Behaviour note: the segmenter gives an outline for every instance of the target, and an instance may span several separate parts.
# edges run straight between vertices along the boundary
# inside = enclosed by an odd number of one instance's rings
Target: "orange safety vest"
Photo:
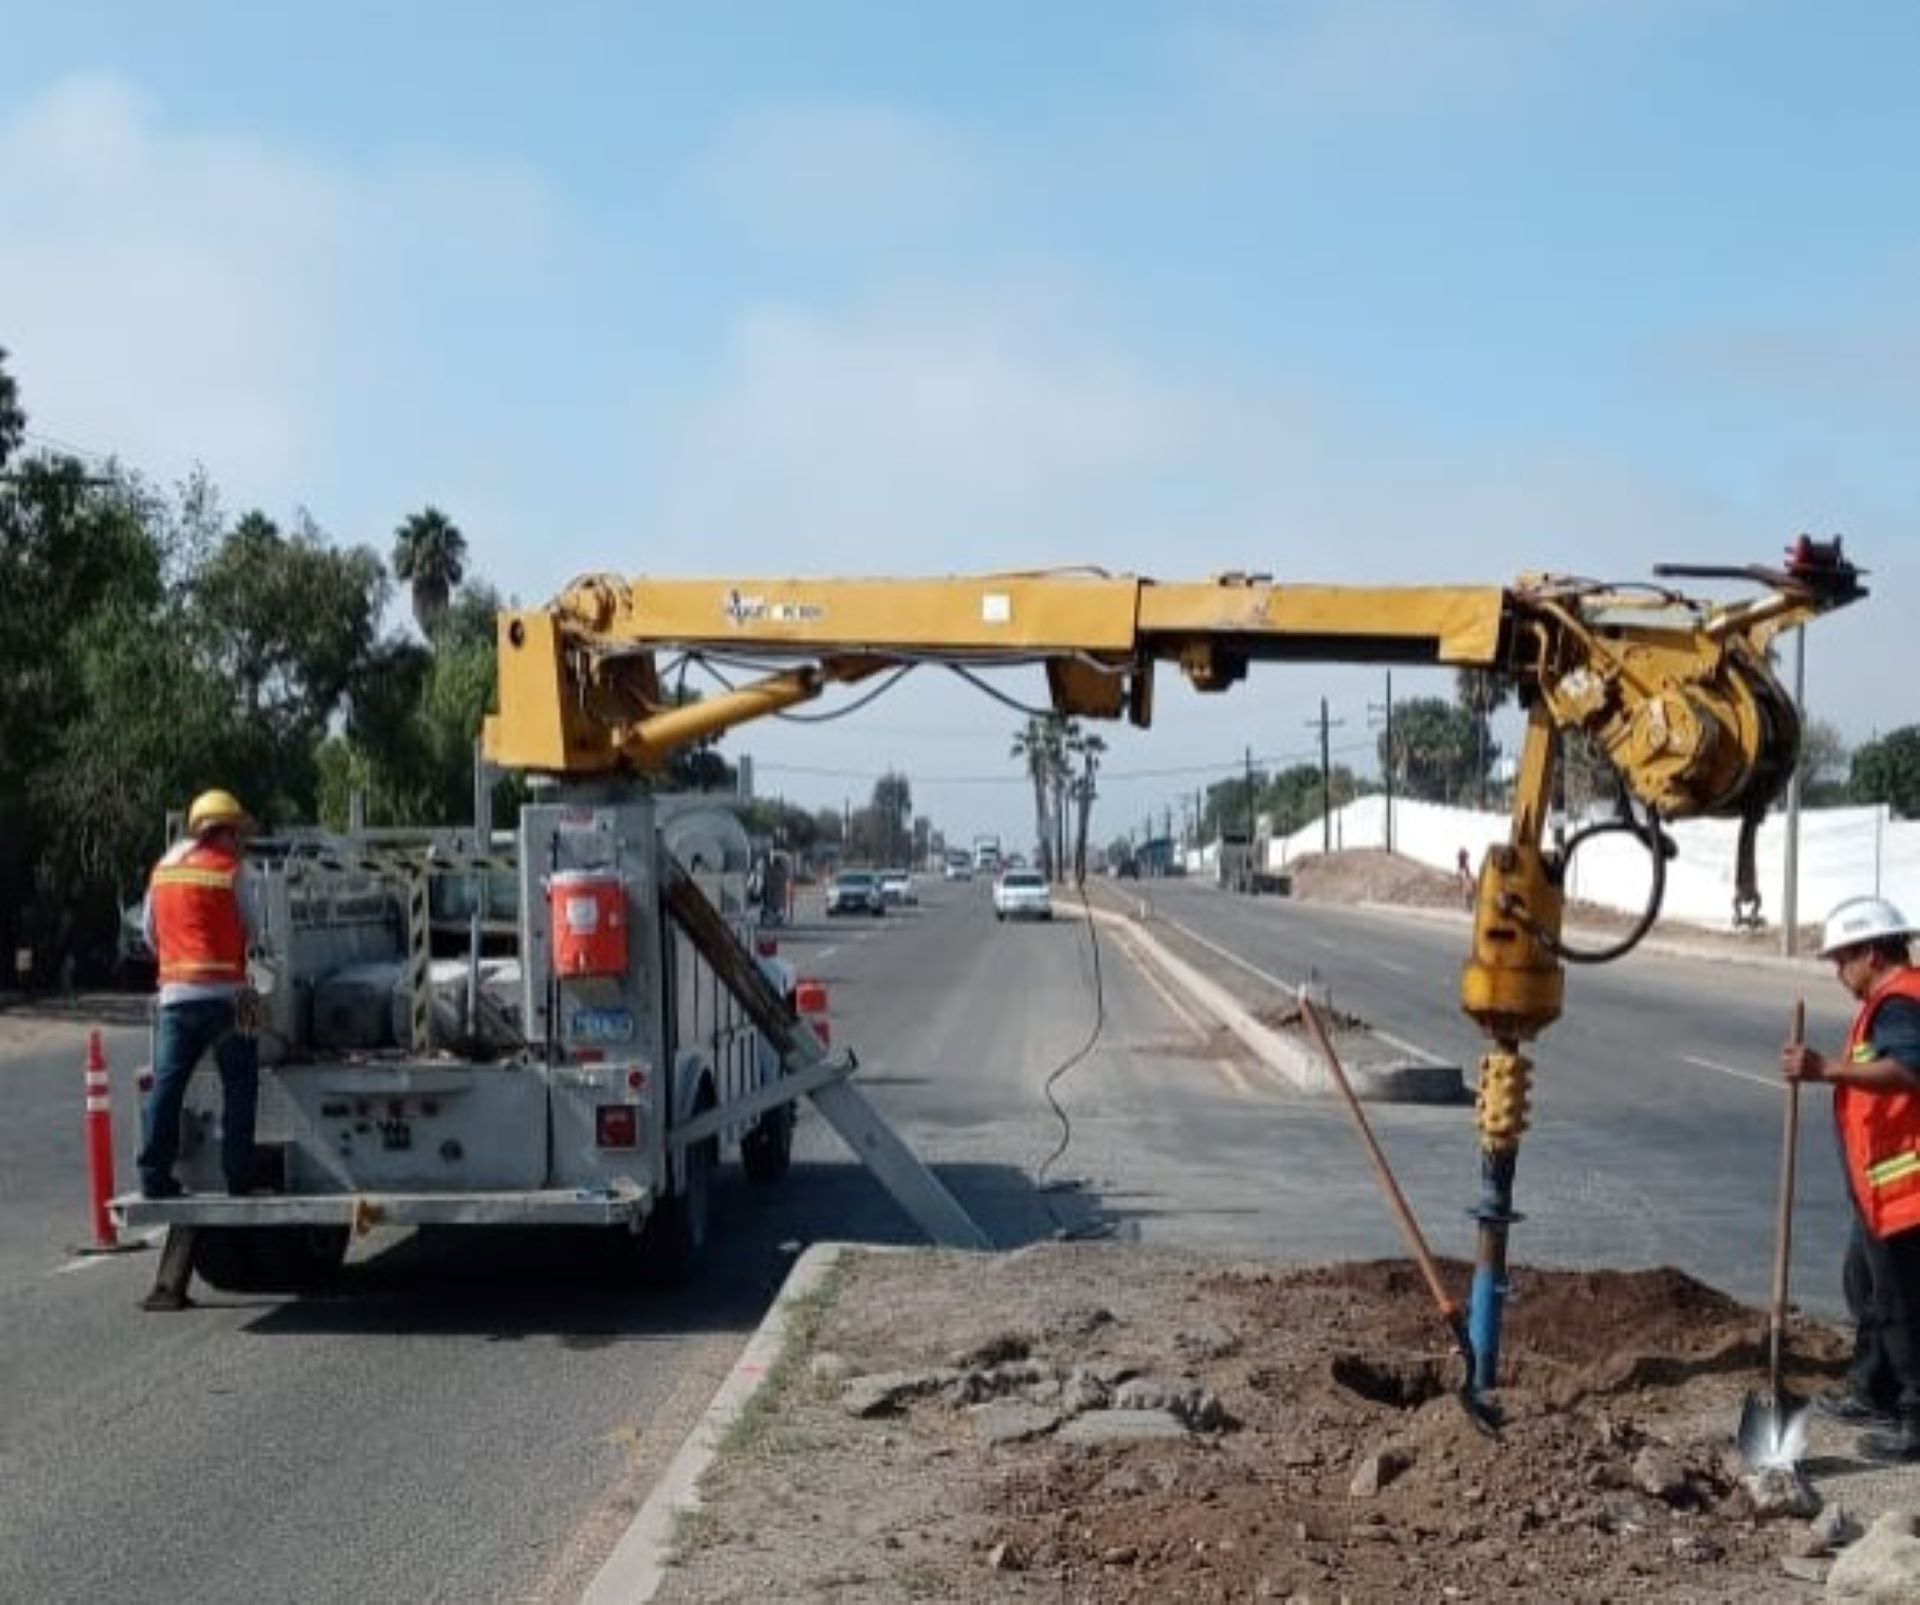
[[[246,938],[235,887],[240,864],[238,855],[198,842],[183,853],[169,853],[152,872],[150,892],[160,984],[244,984],[246,977]]]
[[[1876,1239],[1920,1226],[1920,1092],[1871,1092],[1843,1083],[1835,1086],[1834,1112],[1844,1153],[1849,1183],[1863,1223]],[[1850,1031],[1845,1053],[1851,1062],[1868,1062],[1877,1056],[1871,1040],[1872,1021],[1883,1003],[1900,996],[1920,1004],[1920,968],[1904,967],[1894,973],[1862,1003]]]

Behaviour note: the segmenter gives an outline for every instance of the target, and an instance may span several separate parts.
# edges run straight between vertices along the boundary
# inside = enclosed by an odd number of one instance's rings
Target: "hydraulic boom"
[[[1151,724],[1156,666],[1172,662],[1199,691],[1226,690],[1257,661],[1437,664],[1491,670],[1513,681],[1528,719],[1506,843],[1484,859],[1460,998],[1485,1037],[1477,1112],[1482,1174],[1477,1261],[1469,1317],[1476,1387],[1492,1387],[1497,1367],[1515,1167],[1528,1113],[1532,1064],[1521,1050],[1560,1015],[1566,963],[1619,956],[1653,922],[1669,845],[1661,821],[1721,814],[1741,819],[1735,918],[1758,920],[1753,835],[1799,759],[1799,714],[1768,663],[1773,637],[1866,594],[1839,543],[1800,537],[1782,567],[1661,569],[1663,577],[1745,580],[1758,590],[1735,603],[1708,603],[1657,585],[1618,586],[1543,574],[1503,587],[1286,586],[1249,573],[1184,584],[1077,571],[935,579],[579,579],[547,607],[502,613],[499,629],[500,711],[486,725],[487,757],[505,767],[568,775],[660,769],[676,750],[815,697],[825,689],[932,663],[962,671],[1038,663],[1060,714]],[[1654,863],[1655,898],[1633,935],[1603,954],[1572,952],[1560,941],[1566,860],[1592,827],[1555,849],[1545,840],[1562,732],[1581,732],[1613,766],[1624,790],[1619,828],[1644,840]],[[668,693],[660,655],[677,651],[752,679],[691,705]]]

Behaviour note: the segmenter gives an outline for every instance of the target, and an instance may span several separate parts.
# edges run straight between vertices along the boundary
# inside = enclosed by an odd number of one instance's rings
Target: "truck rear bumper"
[[[632,1224],[644,1218],[653,1201],[652,1190],[628,1184],[611,1188],[552,1189],[474,1193],[271,1194],[236,1197],[216,1194],[192,1195],[160,1200],[125,1194],[110,1203],[113,1218],[124,1229],[180,1226],[346,1226],[361,1232],[380,1226],[462,1225],[546,1225],[569,1226]]]

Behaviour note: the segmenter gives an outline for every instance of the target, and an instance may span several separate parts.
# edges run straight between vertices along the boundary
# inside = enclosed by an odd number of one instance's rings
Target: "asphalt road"
[[[671,1296],[621,1286],[590,1247],[560,1249],[553,1237],[377,1240],[355,1255],[340,1297],[294,1302],[212,1295],[177,1317],[138,1313],[154,1254],[81,1260],[68,1251],[86,1235],[76,1038],[0,1053],[9,1113],[0,1142],[0,1598],[543,1600],[572,1597],[671,1454],[804,1243],[834,1237],[913,1242],[914,1230],[810,1110],[800,1127],[794,1175],[770,1191],[725,1173],[716,1228],[726,1246],[697,1289]],[[1002,927],[980,882],[924,887],[924,905],[877,920],[822,920],[808,899],[783,951],[832,990],[836,1039],[856,1047],[866,1090],[1004,1247],[1063,1232],[1137,1237],[1262,1258],[1372,1258],[1402,1251],[1342,1117],[1241,1056],[1128,956],[1128,935],[1076,919]],[[1535,1126],[1521,1160],[1516,1262],[1677,1266],[1757,1299],[1767,1284],[1780,1100],[1769,1075],[1794,977],[1677,960],[1633,961],[1572,979],[1567,1017],[1539,1047]],[[1165,884],[1150,893],[1158,913],[1215,946],[1216,974],[1258,995],[1312,967],[1344,1006],[1427,1050],[1471,1062],[1478,1044],[1452,1002],[1464,931]],[[1477,1171],[1470,1108],[1375,1107],[1374,1122],[1438,1251],[1468,1256]],[[1822,1112],[1808,1100],[1797,1279],[1803,1302],[1832,1313],[1843,1208]],[[111,1035],[124,1179],[139,1032]],[[1817,974],[1808,993],[1816,1038],[1844,1025],[1844,1003]]]
[[[1744,964],[1645,948],[1612,965],[1570,968],[1563,1017],[1528,1051],[1535,1064],[1532,1124],[1521,1151],[1516,1201],[1529,1220],[1513,1229],[1512,1255],[1540,1264],[1673,1265],[1756,1302],[1769,1296],[1784,1094],[1775,1068],[1795,996],[1807,999],[1809,1039],[1838,1048],[1852,1007],[1825,967]],[[1329,986],[1336,1004],[1411,1045],[1472,1071],[1483,1044],[1457,1004],[1458,976],[1467,951],[1467,923],[1271,898],[1245,899],[1196,883],[1156,882],[1128,889],[1125,904],[1145,902],[1149,932],[1160,926],[1210,943],[1211,974],[1253,1004],[1311,977]],[[1477,1168],[1470,1108],[1438,1113],[1407,1108],[1376,1110],[1373,1117],[1438,1250],[1469,1255],[1473,1237],[1458,1215],[1477,1195]],[[1829,1315],[1840,1314],[1836,1267],[1848,1210],[1825,1094],[1803,1095],[1793,1284],[1796,1302]]]

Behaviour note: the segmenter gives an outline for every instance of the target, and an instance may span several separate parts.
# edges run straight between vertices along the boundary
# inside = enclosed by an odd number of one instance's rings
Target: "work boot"
[[[1816,1410],[1825,1417],[1853,1426],[1893,1427],[1898,1424],[1894,1412],[1851,1388],[1839,1388],[1816,1396],[1813,1402]]]
[[[1920,1417],[1903,1415],[1892,1431],[1863,1433],[1857,1442],[1857,1452],[1864,1458],[1885,1463],[1920,1463]]]

